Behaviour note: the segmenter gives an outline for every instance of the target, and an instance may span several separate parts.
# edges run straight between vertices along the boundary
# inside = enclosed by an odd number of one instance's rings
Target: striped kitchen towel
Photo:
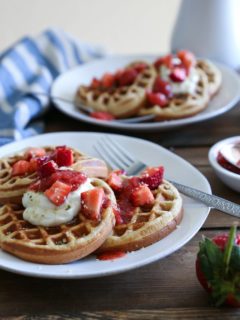
[[[96,58],[102,57],[104,53],[102,49],[79,41],[70,35],[61,30],[55,29],[48,29],[35,38],[25,37],[16,43],[0,55],[0,145],[2,145],[15,140],[19,140],[39,133],[43,131],[43,124],[40,122],[35,122],[31,121],[45,112],[49,105],[49,99],[44,96],[36,96],[33,94],[23,94],[23,92],[40,92],[49,93],[53,80],[61,73],[75,66]]]

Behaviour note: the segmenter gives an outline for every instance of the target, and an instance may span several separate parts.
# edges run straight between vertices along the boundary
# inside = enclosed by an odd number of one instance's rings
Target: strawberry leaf
[[[205,238],[204,245],[204,250],[206,255],[208,259],[210,264],[215,268],[222,268],[223,266],[223,256],[222,252],[217,245],[207,238]]]

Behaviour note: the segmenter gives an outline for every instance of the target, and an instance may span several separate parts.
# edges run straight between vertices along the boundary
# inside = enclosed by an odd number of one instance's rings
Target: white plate
[[[10,271],[27,275],[40,277],[59,278],[86,278],[109,275],[125,271],[142,266],[165,257],[180,248],[190,240],[198,231],[203,224],[209,213],[209,208],[195,202],[184,196],[184,216],[183,220],[178,228],[168,236],[162,240],[148,247],[135,252],[129,253],[124,257],[111,261],[99,261],[92,255],[76,262],[63,265],[45,265],[26,262],[0,250],[0,268]],[[206,192],[211,193],[211,188],[206,178],[195,168],[183,159],[160,146],[144,140],[120,135],[111,135],[117,141],[137,157],[151,166],[164,165],[166,169],[166,176],[177,181],[197,188]],[[96,133],[73,133],[54,133],[41,135],[18,142],[12,143],[0,148],[0,157],[19,150],[28,146],[59,145],[65,144],[77,148],[86,153],[92,155],[96,155],[93,146],[96,142],[104,134]]]
[[[225,66],[217,63],[216,64],[222,73],[223,82],[220,90],[216,96],[211,100],[207,108],[202,112],[192,117],[188,118],[169,121],[158,122],[140,123],[133,124],[98,120],[90,117],[82,113],[72,104],[57,100],[53,100],[57,108],[64,113],[76,119],[96,125],[121,129],[136,130],[167,130],[202,121],[216,117],[230,110],[238,101],[240,97],[240,79],[236,72]],[[73,101],[78,87],[81,84],[89,84],[93,77],[100,77],[106,72],[113,72],[133,61],[142,60],[151,62],[156,60],[157,56],[141,55],[134,55],[130,56],[112,56],[102,59],[97,60],[75,68],[59,76],[52,85],[51,95],[54,97],[60,97],[68,100],[69,101]]]

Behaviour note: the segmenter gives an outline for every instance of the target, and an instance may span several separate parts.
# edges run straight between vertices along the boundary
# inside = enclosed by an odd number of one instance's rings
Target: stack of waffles
[[[80,103],[90,107],[94,110],[92,117],[105,120],[118,119],[151,114],[155,116],[155,121],[171,120],[190,117],[202,111],[207,107],[209,102],[218,91],[221,85],[222,80],[221,73],[217,67],[211,62],[207,60],[196,59],[192,53],[188,51],[183,50],[174,55],[171,54],[158,59],[152,64],[142,61],[137,61],[114,73],[105,73],[100,80],[94,77],[90,85],[80,85],[76,94],[76,106]]]
[[[103,161],[86,155],[75,149],[64,146],[52,147],[30,148],[4,158],[0,160],[1,171],[0,200],[0,243],[1,249],[22,259],[38,263],[51,264],[68,263],[82,258],[95,252],[112,252],[118,250],[126,252],[136,250],[148,246],[165,237],[176,228],[181,221],[183,213],[182,200],[176,188],[171,184],[163,179],[163,167],[149,168],[138,177],[127,177],[120,170],[110,172]]]

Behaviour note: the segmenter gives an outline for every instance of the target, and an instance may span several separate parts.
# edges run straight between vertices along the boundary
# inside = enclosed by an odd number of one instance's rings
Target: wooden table
[[[240,319],[240,310],[227,308],[218,309],[210,305],[208,297],[197,281],[195,274],[195,260],[199,242],[203,234],[210,237],[228,229],[234,221],[240,220],[222,213],[216,210],[212,210],[208,218],[198,234],[180,250],[166,258],[141,268],[117,275],[94,279],[78,280],[54,280],[33,278],[18,275],[0,270],[0,316],[4,319],[29,319],[29,315],[37,319],[58,319],[62,318],[71,319],[197,319]],[[207,156],[209,148],[212,144],[224,138],[240,134],[239,128],[240,118],[240,105],[230,112],[216,119],[167,132],[117,132],[128,135],[143,138],[162,145],[184,158],[198,168],[207,178],[211,184],[213,193],[226,198],[240,204],[239,195],[225,186],[215,175],[209,164]],[[56,110],[52,110],[45,117],[47,132],[58,131],[77,131],[116,132],[116,131],[82,123],[63,115]]]

